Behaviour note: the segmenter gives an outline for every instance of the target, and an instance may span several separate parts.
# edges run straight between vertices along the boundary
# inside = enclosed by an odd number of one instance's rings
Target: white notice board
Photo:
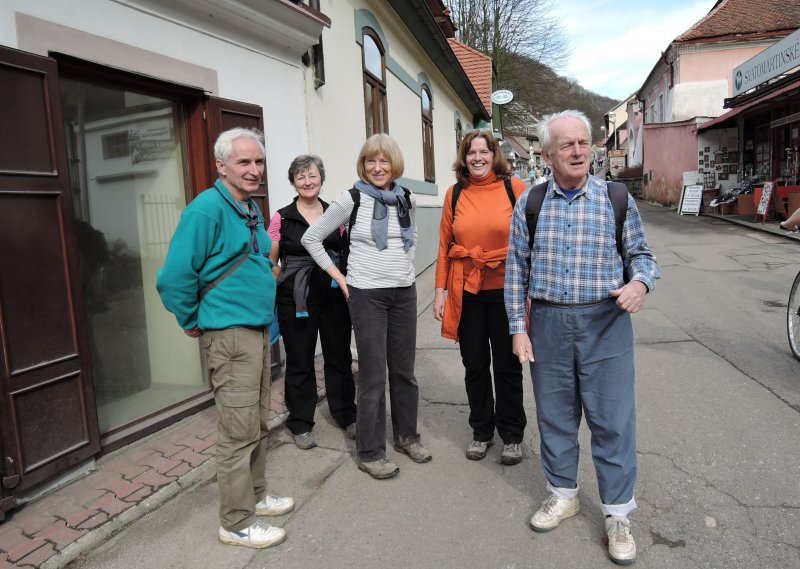
[[[763,188],[760,200],[757,207],[757,211],[756,215],[760,215],[765,216],[767,212],[770,201],[772,196],[773,186],[773,182],[765,182]]]
[[[691,214],[698,215],[699,213],[702,201],[703,185],[701,184],[693,184],[684,186],[681,198],[679,214],[683,215],[684,214]]]

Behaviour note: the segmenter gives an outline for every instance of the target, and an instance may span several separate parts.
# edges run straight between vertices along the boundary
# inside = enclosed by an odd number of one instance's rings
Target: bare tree
[[[457,36],[458,40],[490,56],[496,68],[499,86],[514,91],[516,101],[503,107],[503,119],[505,124],[519,128],[531,122],[531,117],[548,111],[553,104],[564,99],[570,90],[569,85],[552,80],[557,77],[556,71],[563,69],[570,55],[569,43],[562,31],[560,18],[556,12],[552,0],[450,0],[452,18],[458,29]]]

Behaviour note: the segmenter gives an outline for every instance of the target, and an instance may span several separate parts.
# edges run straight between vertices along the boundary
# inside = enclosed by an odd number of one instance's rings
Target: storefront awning
[[[763,103],[775,98],[780,95],[787,92],[800,87],[800,77],[798,79],[782,87],[763,96],[753,100],[733,109],[726,113],[710,121],[698,126],[698,130],[705,130],[714,127],[720,128],[722,124],[727,122],[748,109],[759,104]]]

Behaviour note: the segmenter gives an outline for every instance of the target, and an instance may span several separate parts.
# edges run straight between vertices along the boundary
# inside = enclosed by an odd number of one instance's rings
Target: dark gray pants
[[[349,286],[349,303],[358,353],[357,406],[357,448],[359,460],[366,462],[377,460],[385,456],[386,446],[386,401],[385,390],[388,367],[392,428],[395,440],[401,437],[418,441],[417,422],[419,390],[414,374],[415,358],[417,302],[416,286],[412,285],[408,287],[369,289],[359,289]]]

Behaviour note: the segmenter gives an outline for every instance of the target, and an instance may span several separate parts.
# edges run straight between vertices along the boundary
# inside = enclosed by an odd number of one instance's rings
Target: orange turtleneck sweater
[[[461,294],[463,289],[476,294],[481,290],[502,289],[504,285],[505,261],[509,238],[510,224],[513,210],[502,179],[497,179],[493,171],[484,179],[470,179],[470,185],[463,188],[458,200],[455,221],[452,212],[452,186],[448,189],[444,202],[440,226],[440,237],[435,287],[448,289],[456,283],[464,288],[457,291],[449,290],[442,333],[446,337],[457,339],[457,327],[460,320]],[[521,179],[511,178],[512,188],[517,199],[526,190]]]

